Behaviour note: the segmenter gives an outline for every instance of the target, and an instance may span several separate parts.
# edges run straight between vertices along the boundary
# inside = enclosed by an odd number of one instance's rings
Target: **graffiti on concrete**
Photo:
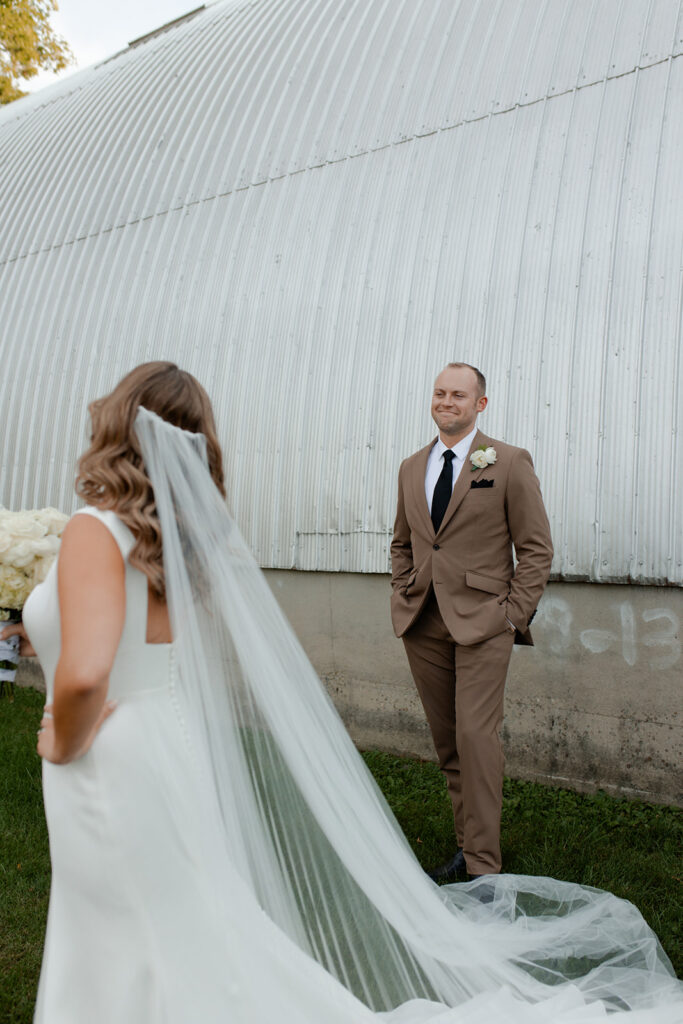
[[[671,668],[678,663],[681,657],[680,619],[671,609],[662,607],[636,610],[630,601],[613,603],[613,624],[611,628],[582,628],[574,622],[574,610],[568,601],[556,595],[547,592],[538,610],[536,624],[543,635],[543,646],[558,655],[568,654],[577,637],[583,649],[596,655],[607,652],[620,653],[627,665],[631,667],[644,660],[650,668],[659,670]]]

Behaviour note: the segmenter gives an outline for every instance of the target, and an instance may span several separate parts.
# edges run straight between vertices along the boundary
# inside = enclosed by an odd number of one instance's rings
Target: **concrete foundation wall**
[[[506,713],[503,733],[507,774],[582,790],[602,789],[614,794],[683,805],[683,686],[681,648],[683,590],[668,588],[556,583],[548,586],[532,628],[535,648],[514,648],[506,691]],[[394,637],[389,619],[389,577],[374,575],[268,571],[270,584],[335,702],[356,744],[434,760],[431,739],[407,664],[402,643]]]
[[[559,583],[549,585],[533,625],[535,648],[515,648],[508,678],[503,736],[508,775],[584,790],[603,789],[614,794],[683,805],[683,686],[681,648],[683,590],[665,588]],[[269,570],[266,577],[332,697],[357,746],[434,759],[432,742],[400,642],[394,638],[389,617],[388,576]],[[21,682],[41,685],[40,668],[24,659],[21,668]]]

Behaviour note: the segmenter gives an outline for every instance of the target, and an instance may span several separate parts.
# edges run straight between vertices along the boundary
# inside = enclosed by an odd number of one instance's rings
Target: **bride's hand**
[[[108,699],[103,706],[85,742],[81,748],[75,755],[68,757],[60,756],[55,735],[53,713],[53,704],[45,705],[38,733],[37,751],[40,756],[49,761],[56,764],[63,764],[81,757],[89,750],[102,724],[113,712],[117,705],[117,701]]]
[[[24,657],[35,656],[36,653],[29,639],[24,627],[23,623],[11,623],[0,630],[0,640],[7,640],[14,636],[18,636],[20,639],[19,654]]]

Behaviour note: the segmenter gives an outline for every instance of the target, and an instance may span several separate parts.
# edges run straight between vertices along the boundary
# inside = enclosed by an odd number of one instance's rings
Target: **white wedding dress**
[[[174,691],[174,646],[146,644],[147,580],[141,572],[126,565],[126,623],[110,678],[109,695],[120,703],[85,756],[66,765],[43,764],[43,784],[53,874],[45,947],[35,1019],[39,1024],[174,1024],[275,1021],[360,1022],[372,1015],[315,962],[301,953],[269,920],[226,860],[220,885],[230,890],[229,902],[217,905],[214,867],[202,846],[202,833],[196,819],[197,772]],[[44,583],[35,589],[25,607],[23,618],[44,670],[49,703],[60,646],[60,625],[55,565]],[[94,515],[110,528],[125,560],[134,539],[114,513],[87,508],[80,513]]]
[[[423,874],[243,544],[187,435],[147,414],[138,426],[162,524],[174,644],[146,644],[147,580],[126,562],[134,537],[113,512],[84,508],[112,532],[126,564],[126,622],[110,678],[109,696],[119,701],[86,755],[68,765],[43,764],[43,783],[53,874],[43,962],[35,1018],[37,1024],[423,1024],[587,1024],[616,1018],[626,1024],[681,1024],[683,994],[655,937],[632,905],[600,892],[549,880],[505,876],[439,889]],[[26,604],[23,618],[44,670],[49,702],[61,644],[56,565]]]

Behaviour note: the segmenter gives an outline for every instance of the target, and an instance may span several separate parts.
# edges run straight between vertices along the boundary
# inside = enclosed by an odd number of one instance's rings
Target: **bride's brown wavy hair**
[[[92,402],[89,408],[92,426],[91,444],[79,460],[76,482],[77,493],[90,505],[113,510],[131,531],[136,540],[128,561],[145,574],[152,590],[159,598],[165,598],[162,539],[153,490],[145,469],[134,426],[138,408],[142,406],[171,424],[193,433],[202,433],[206,437],[209,468],[212,477],[221,494],[225,496],[223,465],[211,403],[204,389],[192,375],[170,362],[155,361],[142,364],[125,376],[110,394]]]

